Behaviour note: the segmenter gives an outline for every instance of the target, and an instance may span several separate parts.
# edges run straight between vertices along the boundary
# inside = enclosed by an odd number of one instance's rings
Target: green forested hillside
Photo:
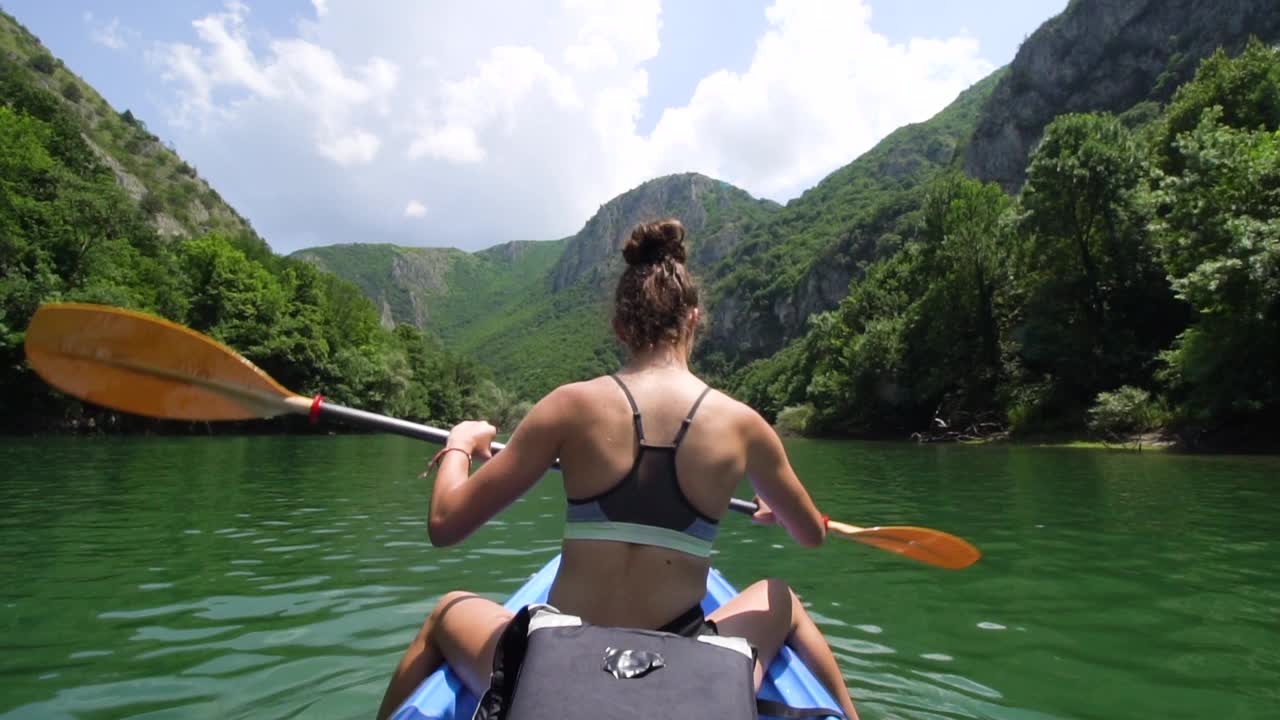
[[[1202,64],[1193,81],[1178,89],[1168,106],[1134,129],[1108,114],[1063,115],[1050,123],[1028,164],[1025,184],[1017,198],[959,174],[942,175],[927,186],[924,209],[901,251],[872,265],[835,311],[814,317],[807,336],[783,353],[752,364],[734,378],[741,397],[809,431],[905,434],[947,427],[973,433],[984,424],[1024,431],[1090,426],[1103,433],[1133,432],[1168,424],[1198,433],[1225,427],[1273,427],[1280,390],[1280,52],[1254,40],[1238,59],[1219,52]]]
[[[746,234],[736,250],[705,275],[711,290],[713,325],[711,335],[701,349],[701,357],[709,366],[733,368],[749,360],[772,354],[803,332],[807,315],[829,309],[847,294],[849,280],[861,274],[869,263],[896,253],[902,244],[902,237],[918,215],[925,182],[940,170],[952,166],[964,151],[964,144],[976,125],[979,109],[1001,76],[1000,70],[962,93],[952,104],[927,121],[900,128],[863,155],[833,173]]]
[[[1123,433],[1164,426],[1197,432],[1264,419],[1277,408],[1277,210],[1280,206],[1273,156],[1277,125],[1276,51],[1254,42],[1240,59],[1215,54],[1168,104],[1123,115],[1064,115],[1050,124],[1024,172],[1028,180],[1017,197],[958,171],[978,110],[1002,75],[986,79],[929,122],[903,129],[786,207],[738,211],[733,242],[723,244],[718,258],[695,265],[710,292],[711,332],[695,358],[700,370],[752,405],[802,431],[905,436],[915,432],[975,435],[1002,429],[1024,432],[1094,428],[1101,433]],[[619,357],[608,331],[607,291],[620,268],[615,254],[621,232],[640,219],[689,212],[688,203],[642,188],[610,201],[562,251],[548,244],[542,265],[523,266],[524,281],[478,272],[468,284],[445,275],[428,320],[457,349],[480,359],[525,396],[614,366]],[[464,258],[483,268],[477,256],[449,255],[452,269]],[[660,181],[678,187],[682,175]]]
[[[426,328],[451,343],[469,345],[489,334],[483,326],[495,315],[509,313],[528,301],[546,282],[546,275],[563,253],[565,240],[532,242],[511,242],[472,254],[452,248],[403,247],[383,244],[347,244],[311,248],[293,253],[291,257],[304,260],[327,272],[332,272],[355,284],[381,311],[384,325],[409,324]]]
[[[438,295],[443,287],[443,278],[455,260],[467,256],[464,252],[449,248],[403,248],[386,244],[351,243],[309,249],[293,253],[290,257],[308,262],[320,269],[337,275],[357,286],[379,311],[384,325],[390,327],[403,323],[425,328],[427,316],[426,298]]]
[[[741,237],[779,210],[775,203],[759,200],[727,183],[691,173],[654,179],[604,204],[576,235],[558,241],[511,243],[472,254],[446,249],[343,246],[308,249],[295,254],[360,285],[375,302],[385,302],[395,320],[415,322],[444,338],[449,347],[486,365],[504,387],[527,399],[535,398],[559,384],[589,377],[617,368],[621,353],[609,327],[613,287],[623,267],[620,246],[637,223],[669,216],[679,217],[689,231],[691,262],[696,272],[709,272],[741,242]]]
[[[49,53],[36,37],[9,15],[0,11],[0,56],[31,71],[24,75],[23,83],[59,101],[59,110],[83,132],[87,154],[109,170],[128,198],[137,204],[161,237],[192,236],[208,232],[227,234],[252,233],[249,223],[222,200],[218,193],[200,178],[195,168],[185,162],[146,127],[145,123],[128,109],[117,112],[91,87]]]
[[[73,76],[12,18],[0,15],[0,404],[6,408],[0,428],[10,431],[113,425],[138,425],[139,421],[88,408],[48,389],[25,365],[22,348],[24,331],[37,305],[47,301],[86,301],[149,311],[187,325],[227,343],[292,389],[304,393],[321,391],[338,401],[411,418],[447,422],[481,410],[494,417],[509,401],[475,364],[443,349],[437,340],[410,326],[384,330],[373,306],[352,285],[303,262],[275,256],[255,233],[198,181],[193,170],[161,147],[130,114],[116,115],[99,96]]]
[[[496,374],[504,388],[530,399],[570,377],[585,377],[614,359],[612,355],[597,358],[596,349],[609,340],[602,333],[608,322],[600,317],[593,298],[571,292],[552,294],[549,273],[564,252],[567,240],[509,243],[472,254],[452,249],[399,247],[386,245],[345,245],[306,249],[292,255],[353,282],[382,309],[383,324],[413,323],[442,338],[451,350],[479,361]],[[602,331],[589,336],[591,329]]]

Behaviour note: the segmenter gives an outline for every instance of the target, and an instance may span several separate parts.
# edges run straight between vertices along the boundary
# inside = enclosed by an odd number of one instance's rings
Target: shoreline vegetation
[[[1107,435],[1078,431],[1013,433],[1006,429],[968,427],[960,430],[949,429],[907,436],[886,433],[830,434],[802,434],[785,425],[775,424],[774,428],[781,436],[822,440],[868,441],[905,445],[946,445],[975,447],[1012,446],[1135,452],[1161,452],[1208,455],[1220,454],[1280,455],[1280,427],[1246,427],[1222,428],[1211,433],[1179,431],[1171,428],[1157,428],[1141,432],[1115,433]],[[311,425],[305,418],[290,416],[235,422],[186,422],[139,417],[96,408],[86,409],[84,413],[55,426],[21,429],[10,427],[0,430],[0,438],[75,437],[94,438],[121,437],[172,437],[195,436],[245,437],[289,435],[369,435],[377,432],[336,424]],[[504,432],[509,432],[519,418],[508,417]]]

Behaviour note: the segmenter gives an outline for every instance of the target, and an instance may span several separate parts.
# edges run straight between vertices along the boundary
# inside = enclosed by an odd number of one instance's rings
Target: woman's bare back
[[[655,628],[665,624],[698,603],[704,595],[709,560],[666,548],[603,540],[565,540],[559,574],[551,590],[550,602],[563,610],[577,614],[594,623]],[[566,494],[572,500],[597,496],[616,486],[633,466],[638,448],[631,409],[621,388],[610,378],[604,377],[573,385],[582,432],[566,440],[560,453]],[[702,402],[675,455],[679,488],[698,512],[718,520],[747,469],[740,431],[742,406],[714,390]],[[646,444],[671,444],[705,384],[687,371],[662,369],[618,376],[630,390],[641,413]]]

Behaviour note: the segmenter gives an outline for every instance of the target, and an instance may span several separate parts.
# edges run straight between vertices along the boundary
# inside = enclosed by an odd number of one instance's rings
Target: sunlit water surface
[[[417,476],[431,447],[392,437],[0,439],[0,718],[371,718],[395,661],[437,596],[461,587],[502,599],[555,554],[561,529],[564,497],[553,475],[460,547],[435,550],[425,540],[428,485]],[[738,586],[763,576],[785,577],[801,594],[834,647],[863,718],[1280,718],[1280,542],[1280,458],[1204,457],[1043,448],[945,447],[794,440],[788,444],[794,463],[824,512],[860,524],[912,524],[946,529],[979,545],[986,557],[960,573],[934,569],[858,544],[834,541],[815,551],[792,546],[781,531],[726,517],[714,563]]]

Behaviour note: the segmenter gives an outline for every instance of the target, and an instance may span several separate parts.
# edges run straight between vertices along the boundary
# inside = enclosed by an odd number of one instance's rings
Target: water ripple
[[[0,718],[140,717],[159,718],[368,717],[384,690],[390,670],[439,594],[460,587],[501,599],[558,551],[563,498],[551,483],[517,503],[459,548],[436,549],[426,541],[420,446],[390,437],[167,438],[91,441],[61,439],[0,443],[0,466],[22,470],[0,486],[0,558],[16,575],[0,589],[6,632],[0,644]],[[978,542],[985,560],[964,573],[939,572],[854,543],[832,542],[814,552],[790,545],[780,531],[725,519],[715,563],[736,585],[775,575],[791,582],[828,638],[864,718],[1046,720],[1089,718],[1271,717],[1280,700],[1279,580],[1272,564],[1279,548],[1271,523],[1280,512],[1276,461],[1158,457],[1101,453],[938,448],[799,441],[790,444],[797,468],[824,510],[836,518],[941,527]]]

